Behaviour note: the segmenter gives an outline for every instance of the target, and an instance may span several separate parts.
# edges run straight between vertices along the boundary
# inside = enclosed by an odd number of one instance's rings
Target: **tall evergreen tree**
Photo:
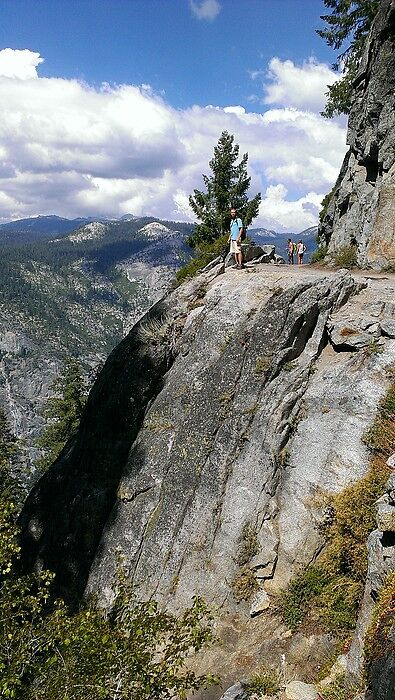
[[[234,143],[234,136],[223,130],[217,144],[214,148],[214,156],[208,163],[213,175],[203,175],[203,180],[206,187],[206,192],[195,189],[194,194],[189,197],[190,206],[201,223],[197,225],[194,233],[188,241],[191,246],[197,248],[203,243],[210,243],[227,233],[230,225],[230,207],[236,208],[245,226],[249,225],[254,217],[257,216],[261,199],[261,193],[256,194],[252,200],[247,199],[251,180],[247,173],[248,154],[245,153],[238,164],[239,146]]]
[[[339,114],[349,114],[352,102],[352,84],[358,72],[359,63],[363,53],[366,40],[373,20],[379,8],[380,0],[323,0],[326,8],[332,10],[331,14],[320,16],[328,24],[326,28],[317,30],[318,35],[326,40],[327,44],[336,50],[343,49],[333,67],[336,70],[342,70],[343,77],[327,88],[327,103],[322,115],[329,118]]]
[[[67,357],[59,376],[55,379],[50,388],[56,394],[48,398],[41,414],[47,419],[48,424],[37,442],[37,446],[43,450],[43,455],[37,462],[38,469],[45,470],[57,458],[68,439],[74,435],[78,427],[85,403],[87,393],[83,378],[81,366],[75,358]]]

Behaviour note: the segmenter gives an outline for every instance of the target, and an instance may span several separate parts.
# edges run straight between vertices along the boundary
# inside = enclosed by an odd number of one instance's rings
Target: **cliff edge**
[[[322,243],[328,245],[328,255],[338,253],[342,248],[350,246],[354,248],[358,264],[362,267],[370,267],[376,269],[388,269],[395,266],[395,0],[382,0],[379,11],[373,23],[358,75],[354,81],[353,103],[349,117],[347,141],[350,147],[344,159],[339,176],[330,197],[329,203],[323,213],[318,235]]]

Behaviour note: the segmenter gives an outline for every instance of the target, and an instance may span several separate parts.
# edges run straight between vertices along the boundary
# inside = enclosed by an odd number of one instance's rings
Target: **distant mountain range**
[[[25,439],[30,457],[35,453],[32,444],[42,424],[38,409],[47,394],[49,385],[58,372],[61,359],[69,354],[79,357],[87,373],[101,362],[144,312],[166,292],[180,267],[190,259],[192,252],[185,241],[192,233],[195,225],[127,214],[117,220],[98,218],[77,218],[72,220],[55,216],[34,217],[0,225],[0,403],[5,406],[14,432]],[[286,241],[290,234],[281,234],[262,228],[250,228],[247,234],[258,243],[274,243],[279,253],[285,256]],[[306,243],[308,251],[314,249],[315,227],[298,234]]]

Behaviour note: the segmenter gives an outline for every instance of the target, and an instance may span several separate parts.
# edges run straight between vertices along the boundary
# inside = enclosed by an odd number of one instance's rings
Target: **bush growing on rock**
[[[336,495],[327,497],[327,505],[331,512],[331,518],[323,527],[326,545],[314,564],[295,576],[287,588],[279,597],[279,607],[284,620],[291,628],[295,628],[305,620],[319,620],[326,630],[342,637],[355,626],[359,605],[362,595],[368,565],[366,543],[369,533],[376,527],[374,504],[382,493],[389,474],[386,459],[395,452],[395,384],[392,384],[381,403],[374,423],[365,436],[365,441],[372,450],[372,457],[369,471],[365,476]]]
[[[348,245],[341,248],[334,254],[333,259],[335,266],[340,268],[351,269],[357,265],[357,254],[355,246]]]
[[[213,684],[217,679],[209,675],[199,676],[187,667],[187,658],[213,642],[212,615],[203,600],[195,598],[190,608],[178,617],[161,608],[156,601],[138,602],[131,586],[121,574],[118,583],[118,594],[111,613],[107,618],[93,601],[81,605],[79,610],[70,612],[62,600],[53,601],[51,588],[54,577],[48,570],[35,575],[22,575],[18,567],[19,546],[17,540],[16,511],[8,492],[8,477],[5,462],[1,465],[0,484],[0,697],[23,700],[128,700],[135,698],[141,700],[170,700],[176,697],[185,698],[188,692]]]

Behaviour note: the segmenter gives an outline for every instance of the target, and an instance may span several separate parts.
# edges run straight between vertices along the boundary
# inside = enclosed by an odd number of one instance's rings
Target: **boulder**
[[[221,696],[220,700],[248,700],[248,696],[245,690],[245,684],[242,682],[238,682],[232,686]]]
[[[385,321],[380,323],[381,330],[382,334],[390,338],[395,338],[395,321],[391,320],[387,320]]]
[[[395,507],[389,503],[389,495],[385,494],[377,500],[375,504],[376,512],[376,520],[378,529],[382,532],[395,532]]]
[[[316,688],[314,685],[305,683],[300,681],[291,681],[285,688],[285,696],[286,700],[316,700],[319,696]]]
[[[389,457],[386,462],[387,466],[388,466],[393,469],[395,469],[395,453]]]
[[[270,607],[270,599],[268,595],[265,590],[260,590],[253,598],[250,610],[250,616],[254,617],[258,615],[266,610]]]

